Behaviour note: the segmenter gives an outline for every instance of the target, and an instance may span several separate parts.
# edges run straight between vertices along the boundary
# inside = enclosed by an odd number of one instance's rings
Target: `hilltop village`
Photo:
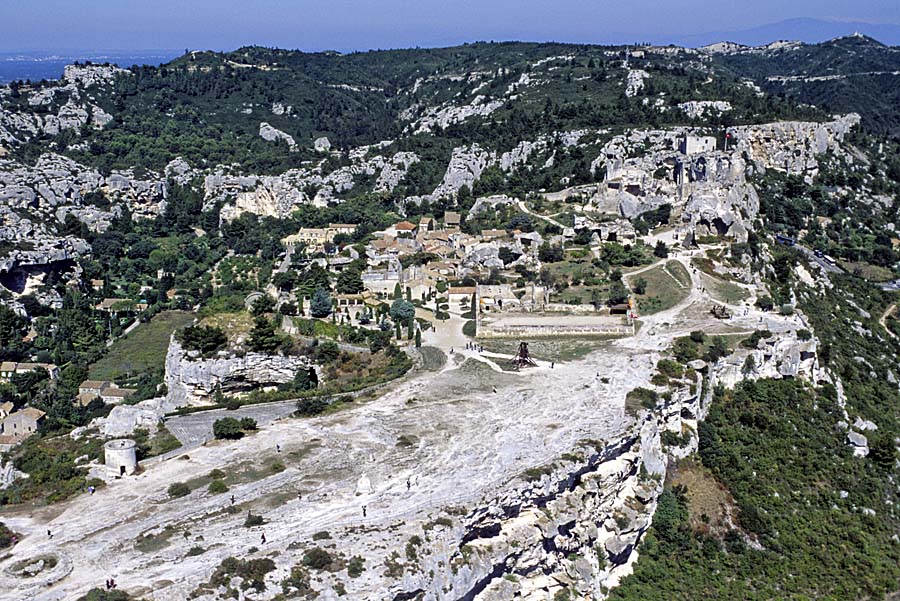
[[[867,493],[896,462],[895,417],[881,405],[896,397],[898,225],[896,144],[877,137],[870,112],[828,111],[770,89],[803,82],[740,74],[738,66],[776,64],[787,53],[837,50],[780,42],[757,48],[721,44],[699,49],[477,45],[376,59],[249,48],[227,54],[190,52],[161,68],[71,64],[60,81],[15,82],[0,89],[0,545],[0,590],[28,599],[465,599],[474,601],[653,598],[653,573],[675,581],[688,571],[667,563],[714,555],[724,566],[783,551],[798,524],[781,504],[796,494],[807,507],[833,506],[845,523],[870,525],[869,547],[890,558],[894,492]],[[810,569],[812,546],[787,559],[803,595],[820,585]],[[896,60],[873,41],[854,37],[832,42],[839,51]],[[717,572],[706,591],[737,586]],[[756,575],[759,590],[778,597],[767,577]]]

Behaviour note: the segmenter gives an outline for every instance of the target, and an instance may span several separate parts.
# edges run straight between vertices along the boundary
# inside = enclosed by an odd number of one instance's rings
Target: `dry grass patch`
[[[206,326],[220,328],[228,337],[229,345],[233,345],[246,337],[254,325],[252,316],[245,311],[230,313],[220,313],[208,316],[202,319],[201,324]]]
[[[721,539],[730,530],[734,529],[737,523],[736,515],[738,510],[730,493],[702,464],[688,457],[678,462],[674,470],[670,470],[666,483],[668,487],[682,486],[686,488],[690,526],[696,531],[706,533]]]

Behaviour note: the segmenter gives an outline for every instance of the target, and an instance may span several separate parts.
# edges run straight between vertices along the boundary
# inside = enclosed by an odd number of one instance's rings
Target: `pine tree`
[[[330,296],[327,291],[320,287],[315,290],[310,302],[310,313],[313,317],[320,318],[326,317],[332,313],[332,301]]]
[[[396,299],[401,299],[402,297],[402,290],[401,286],[399,282],[398,281],[395,285],[393,294],[393,298]]]
[[[255,324],[250,333],[247,343],[250,349],[255,351],[262,352],[271,353],[277,350],[282,342],[281,336],[277,333],[273,322],[262,316],[255,317]]]

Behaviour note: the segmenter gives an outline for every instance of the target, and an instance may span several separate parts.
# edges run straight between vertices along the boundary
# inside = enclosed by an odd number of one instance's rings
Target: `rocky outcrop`
[[[299,369],[308,369],[312,366],[306,357],[275,355],[251,352],[241,355],[229,354],[209,359],[200,358],[196,353],[185,351],[173,336],[166,357],[165,381],[168,391],[166,401],[171,407],[212,404],[211,396],[218,386],[224,394],[238,394],[256,389],[263,389],[291,381]]]
[[[80,85],[84,87],[89,87],[95,85],[103,85],[112,83],[118,75],[129,75],[131,72],[113,65],[97,65],[89,64],[81,65],[71,64],[64,67],[63,79],[68,82]]]
[[[462,122],[473,117],[483,117],[489,115],[503,106],[506,101],[498,99],[489,100],[482,95],[476,95],[468,104],[464,105],[447,104],[436,107],[427,107],[416,121],[409,126],[412,133],[427,133],[438,129],[442,129],[452,124]],[[411,119],[413,115],[412,111],[406,111],[400,118]]]
[[[477,143],[467,147],[458,147],[454,149],[441,183],[434,191],[432,195],[435,198],[454,195],[463,186],[471,187],[485,169],[492,164],[495,159],[494,154],[482,148]]]
[[[86,167],[67,157],[53,153],[47,153],[40,156],[33,167],[8,160],[0,160],[0,201],[12,207],[37,211],[45,217],[55,214],[63,218],[69,212],[79,215],[86,215],[85,223],[91,226],[103,221],[102,217],[114,214],[94,207],[87,199],[90,194],[100,192],[107,200],[121,203],[128,207],[135,218],[152,218],[164,210],[167,191],[165,181],[157,174],[150,172],[138,179],[132,171],[114,171],[107,177],[102,176],[97,170]],[[58,211],[59,207],[82,208],[74,211]],[[97,231],[103,231],[108,223],[108,217],[104,225],[93,227]]]
[[[272,104],[271,111],[274,115],[289,115],[293,113],[293,109],[292,105],[286,105],[280,102],[276,102]]]
[[[828,152],[841,156],[847,154],[841,147],[844,137],[861,121],[858,114],[853,113],[836,118],[830,122],[822,123],[793,121],[735,127],[727,129],[734,140],[735,150],[745,154],[757,168],[772,169],[798,175],[815,176],[818,172],[817,155]]]
[[[701,119],[706,117],[718,115],[732,110],[732,105],[726,101],[690,101],[678,104],[678,108],[688,117],[692,119]]]
[[[799,340],[796,333],[792,332],[760,341],[758,349],[741,349],[721,360],[717,366],[717,377],[719,382],[727,388],[731,388],[741,381],[747,379],[775,378],[796,378],[814,381],[818,380],[819,368],[817,353],[817,343],[815,339],[807,340]]]
[[[752,221],[759,212],[759,199],[755,188],[747,183],[736,183],[727,187],[711,185],[700,186],[692,191],[683,209],[682,221],[689,225],[692,234],[697,237],[712,236],[728,237],[738,242],[745,242],[752,227]]]
[[[399,152],[390,157],[379,155],[367,157],[367,152],[352,152],[350,165],[323,174],[322,164],[309,168],[291,169],[279,175],[269,176],[243,175],[222,167],[204,177],[204,209],[208,210],[218,202],[227,202],[221,213],[222,220],[230,220],[245,212],[274,217],[287,217],[298,205],[305,204],[324,206],[331,201],[339,201],[334,195],[350,191],[362,177],[375,177],[374,190],[379,191],[390,191],[402,182],[410,166],[420,160],[413,152]]]
[[[626,76],[625,89],[625,97],[633,97],[638,95],[644,87],[644,80],[650,77],[647,71],[640,69],[631,69]]]
[[[266,122],[261,122],[259,128],[259,136],[268,141],[277,141],[275,140],[285,141],[292,152],[297,150],[296,142],[292,136],[272,126]]]
[[[0,242],[4,242],[15,249],[0,257],[0,273],[10,273],[15,269],[71,261],[89,252],[90,247],[83,239],[70,236],[58,236],[48,230],[46,226],[22,216],[11,208],[0,203]]]
[[[114,438],[130,436],[136,428],[144,428],[152,432],[156,429],[159,422],[166,412],[175,408],[175,406],[169,406],[164,399],[152,399],[133,405],[116,405],[106,418],[99,418],[94,425],[101,427],[105,436]]]
[[[651,521],[666,470],[666,457],[659,436],[665,429],[682,429],[686,415],[695,420],[703,413],[699,397],[687,394],[655,414],[643,416],[628,432],[605,444],[587,441],[553,464],[523,473],[522,482],[497,498],[481,505],[464,519],[457,545],[435,545],[432,553],[423,559],[421,573],[404,580],[403,589],[425,591],[425,598],[449,598],[494,601],[516,598],[548,599],[568,588],[575,591],[579,599],[602,598],[605,591],[630,572],[637,557],[636,549]]]
[[[504,194],[482,197],[477,198],[474,204],[468,213],[473,216],[489,210],[494,209],[499,206],[511,206],[516,204],[519,200]]]
[[[393,190],[405,178],[408,171],[411,166],[421,160],[414,152],[397,152],[390,160],[386,160],[376,181],[374,188],[375,192],[389,191]]]
[[[91,101],[85,89],[93,86],[110,84],[119,73],[130,73],[115,66],[91,65],[69,65],[65,67],[63,79],[34,89],[28,97],[28,107],[43,107],[41,112],[0,109],[0,142],[18,144],[26,141],[40,134],[55,136],[65,130],[78,129],[89,123],[95,127],[102,128],[112,120],[112,116]]]

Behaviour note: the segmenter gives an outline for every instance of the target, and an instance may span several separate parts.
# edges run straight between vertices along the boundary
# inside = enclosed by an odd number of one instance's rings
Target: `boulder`
[[[272,126],[266,122],[261,122],[259,128],[259,136],[268,141],[272,141],[281,140],[286,142],[292,152],[297,150],[296,142],[292,136]]]

